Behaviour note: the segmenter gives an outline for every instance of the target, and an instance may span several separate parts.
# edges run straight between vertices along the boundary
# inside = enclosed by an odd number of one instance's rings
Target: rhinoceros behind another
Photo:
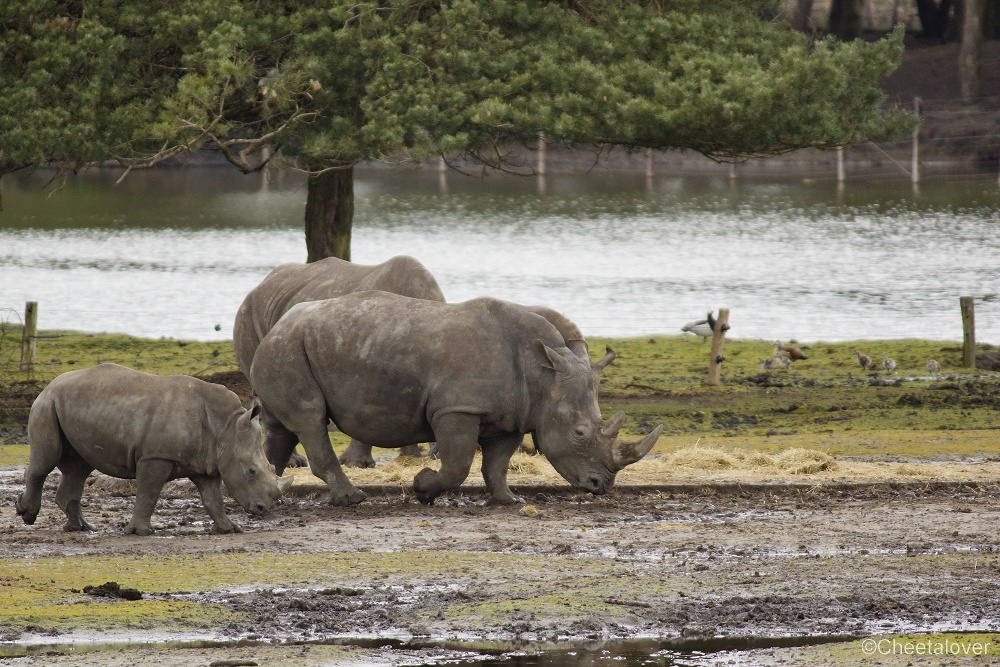
[[[256,287],[248,293],[238,310],[234,325],[234,348],[241,370],[249,378],[253,358],[260,341],[291,307],[303,302],[329,299],[360,291],[379,290],[416,298],[444,302],[444,297],[434,276],[415,257],[397,256],[377,265],[360,265],[332,257],[307,264],[289,263],[278,266]],[[351,467],[371,467],[375,465],[370,446],[353,439],[339,461]],[[264,447],[269,459],[282,471],[294,449],[295,443],[277,442],[269,430]],[[401,450],[401,455],[420,456],[419,444]]]
[[[264,455],[259,420],[260,405],[255,400],[249,410],[243,408],[237,395],[224,387],[187,376],[156,376],[109,363],[63,374],[52,381],[37,397],[29,413],[28,434],[30,449],[25,491],[16,502],[16,510],[26,524],[33,524],[40,510],[43,484],[49,473],[58,466],[62,474],[55,499],[68,518],[64,530],[95,530],[82,516],[80,500],[87,477],[95,468],[109,476],[137,480],[137,496],[133,515],[124,532],[148,536],[152,531],[150,520],[162,487],[169,480],[188,476],[197,487],[217,533],[241,532],[225,513],[220,482],[225,481],[229,493],[247,511],[259,515],[272,508],[291,480],[279,480]]]
[[[617,472],[646,454],[662,431],[661,425],[639,443],[624,445],[615,437],[625,418],[620,412],[609,423],[602,422],[597,399],[598,367],[568,348],[563,335],[549,320],[518,305],[486,297],[454,305],[414,299],[383,292],[366,292],[295,306],[269,333],[257,348],[250,379],[266,408],[268,430],[283,431],[304,444],[314,473],[330,485],[332,504],[359,503],[365,496],[347,480],[330,446],[326,428],[330,420],[347,435],[378,446],[395,447],[437,439],[441,462],[440,472],[425,468],[413,480],[417,498],[428,503],[446,490],[459,486],[469,473],[478,443],[483,449],[482,471],[493,502],[515,502],[506,480],[509,461],[527,433],[533,433],[537,448],[572,485],[599,494],[610,490]]]

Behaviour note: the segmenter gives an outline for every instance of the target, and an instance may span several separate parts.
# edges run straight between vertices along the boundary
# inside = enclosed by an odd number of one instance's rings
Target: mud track
[[[229,536],[208,535],[207,518],[196,497],[181,489],[163,497],[154,516],[155,538],[125,537],[120,531],[131,514],[132,498],[89,489],[85,512],[98,527],[96,535],[67,534],[48,487],[38,524],[26,528],[7,510],[0,521],[1,558],[86,555],[272,554],[276,560],[310,554],[329,557],[330,571],[304,583],[290,571],[287,585],[249,582],[230,589],[174,592],[165,597],[211,601],[235,612],[223,627],[211,628],[214,638],[281,643],[365,637],[433,640],[500,640],[525,643],[648,637],[693,640],[712,637],[863,636],[901,632],[1000,631],[1000,553],[996,538],[1000,515],[1000,486],[971,484],[847,485],[829,488],[779,485],[707,485],[618,490],[598,498],[556,488],[519,489],[527,505],[492,508],[476,490],[453,494],[425,507],[399,488],[374,494],[362,506],[333,508],[320,498],[294,497],[268,517],[252,518],[230,505],[246,532]],[[1,627],[7,642],[29,641],[37,628]],[[17,482],[2,486],[2,505],[9,510],[19,489]],[[59,630],[47,630],[48,641],[59,642]]]

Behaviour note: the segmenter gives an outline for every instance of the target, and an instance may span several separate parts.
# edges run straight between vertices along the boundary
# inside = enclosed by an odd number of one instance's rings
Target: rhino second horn
[[[607,423],[601,430],[601,435],[606,438],[610,439],[614,439],[617,435],[625,420],[625,414],[619,410]]]
[[[276,481],[278,487],[280,492],[284,495],[292,486],[295,480],[291,477],[279,477]]]
[[[593,368],[598,372],[602,371],[606,366],[613,362],[616,358],[616,354],[608,344],[606,347],[606,353],[602,359],[592,364]]]
[[[643,458],[652,448],[663,431],[665,427],[661,424],[640,441],[632,443],[624,443],[620,441],[616,441],[612,446],[613,461],[619,470]]]

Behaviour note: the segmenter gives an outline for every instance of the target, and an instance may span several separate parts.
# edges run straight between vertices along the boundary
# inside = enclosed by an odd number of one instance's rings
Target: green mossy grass
[[[1000,452],[995,429],[1000,428],[1000,373],[962,368],[962,347],[957,343],[911,340],[797,344],[808,357],[789,369],[763,370],[759,362],[774,355],[773,342],[737,339],[726,341],[721,385],[705,385],[711,346],[694,337],[656,336],[648,338],[607,341],[619,356],[602,374],[601,404],[606,414],[621,409],[629,418],[627,428],[639,434],[662,422],[666,431],[654,451],[669,451],[698,444],[774,453],[792,447],[816,449],[838,456],[939,457],[993,456]],[[882,353],[897,361],[895,372],[862,369],[853,354],[855,348],[880,361]],[[941,370],[932,375],[925,367],[929,358],[938,361]],[[590,341],[591,349],[601,349],[605,341]],[[980,346],[981,351],[993,351],[992,346]]]
[[[63,372],[94,366],[106,362],[115,363],[158,375],[181,374],[200,376],[239,369],[231,341],[223,340],[210,342],[190,341],[170,338],[150,339],[110,333],[84,333],[73,331],[41,331],[36,342],[35,363],[31,371],[19,371],[22,333],[20,325],[8,325],[0,330],[0,387],[34,382],[44,384]]]
[[[726,341],[721,386],[705,385],[711,345],[697,337],[672,335],[588,341],[596,357],[610,343],[619,358],[602,373],[601,406],[607,416],[621,409],[627,414],[626,432],[642,434],[662,422],[666,428],[654,454],[699,444],[773,453],[791,447],[811,447],[836,456],[939,457],[995,456],[1000,450],[993,437],[1000,425],[1000,373],[962,368],[962,344],[911,339],[798,344],[808,357],[790,369],[762,370],[759,362],[774,355],[773,342],[734,338]],[[63,372],[110,361],[156,374],[184,373],[203,377],[238,370],[231,343],[136,338],[117,334],[90,334],[68,331],[44,332],[37,344],[36,366],[30,373],[19,371],[20,328],[12,325],[0,333],[0,395],[32,385],[37,388]],[[883,353],[897,361],[895,373],[861,369],[852,353],[856,348],[879,362]],[[23,451],[0,447],[0,465],[18,465]],[[26,418],[26,407],[0,412],[0,421]],[[937,359],[941,370],[932,376],[926,369],[927,359]],[[344,447],[348,439],[336,436],[334,445]],[[979,346],[980,353],[996,351],[993,346]]]
[[[381,587],[406,585],[416,572],[429,579],[449,581],[472,572],[493,572],[490,586],[503,584],[492,580],[506,572],[509,585],[539,565],[530,556],[458,552],[339,553],[287,553],[265,552],[198,553],[150,556],[138,554],[85,555],[0,560],[0,627],[35,628],[42,631],[127,629],[163,627],[196,629],[218,626],[230,612],[211,602],[179,600],[169,595],[194,591],[205,593],[245,588],[319,588],[341,586]],[[625,574],[626,566],[601,560],[555,558],[577,577],[584,575],[612,581]],[[142,601],[115,601],[83,594],[84,586],[103,584],[109,580],[142,591]],[[532,596],[558,594],[557,583],[539,592],[536,581]]]

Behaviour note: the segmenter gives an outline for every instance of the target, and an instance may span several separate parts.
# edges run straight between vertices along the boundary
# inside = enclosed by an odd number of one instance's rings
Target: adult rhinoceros
[[[381,447],[398,447],[436,439],[440,453],[441,471],[424,468],[414,479],[414,493],[424,503],[461,484],[469,473],[478,444],[483,450],[482,472],[493,503],[516,502],[506,482],[509,461],[527,433],[534,434],[536,446],[562,476],[575,486],[600,495],[611,488],[617,471],[646,455],[662,431],[661,425],[639,443],[623,444],[616,439],[625,416],[619,412],[608,424],[602,422],[597,400],[598,368],[567,347],[564,337],[549,320],[518,305],[485,297],[454,305],[380,292],[362,292],[324,301],[299,304],[271,329],[257,350],[249,378],[267,408],[268,429],[290,449],[302,441],[314,473],[330,485],[332,504],[355,504],[365,497],[344,474],[330,446],[326,430],[330,419],[349,436]]]
[[[288,310],[299,303],[333,298],[359,291],[379,290],[416,298],[444,302],[444,297],[434,276],[415,257],[397,256],[377,265],[361,265],[331,257],[307,264],[289,263],[278,266],[268,274],[260,284],[248,293],[238,310],[234,326],[234,348],[241,371],[249,377],[252,362],[258,346],[263,338]],[[353,439],[339,461],[350,467],[373,467],[375,463],[368,445]],[[273,440],[269,430],[264,446],[270,460],[282,469],[289,459],[275,461]],[[400,455],[420,456],[419,444],[401,449]]]

